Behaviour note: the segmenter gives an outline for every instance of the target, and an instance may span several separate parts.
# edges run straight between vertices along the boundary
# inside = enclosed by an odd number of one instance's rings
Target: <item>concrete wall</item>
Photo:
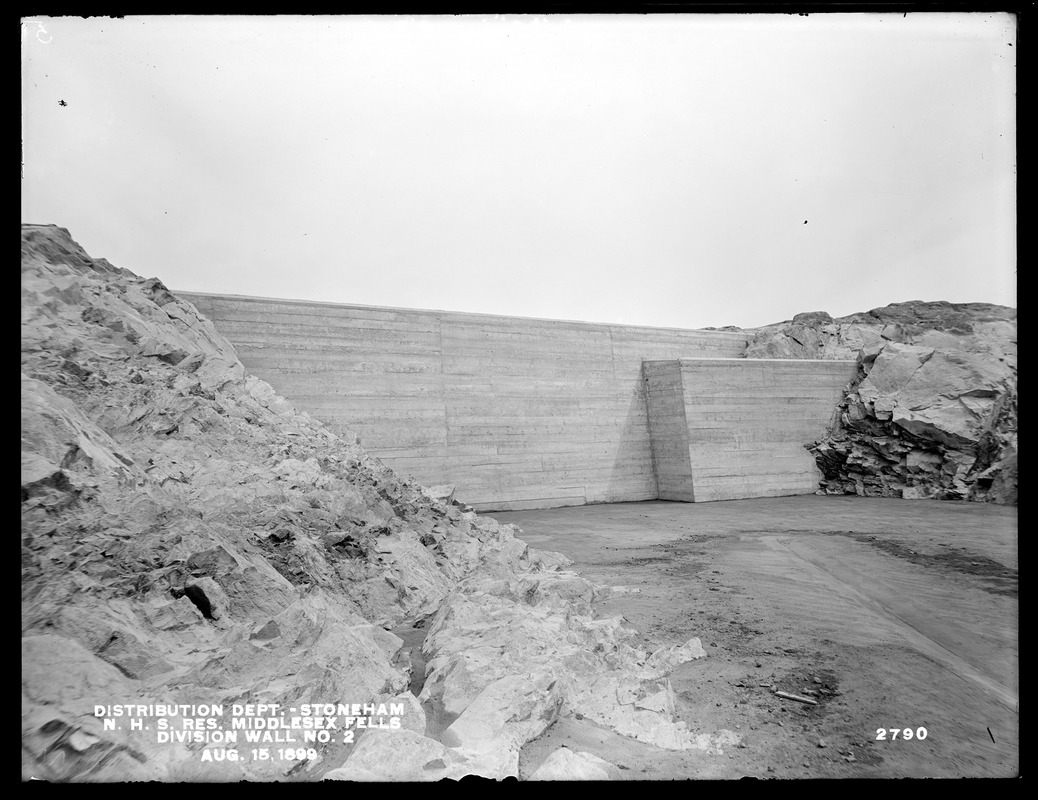
[[[653,448],[661,499],[698,501],[806,494],[818,490],[820,477],[813,456],[802,446],[823,437],[846,384],[855,376],[855,361],[736,359],[685,359],[649,362],[644,365]]]
[[[664,361],[646,361],[643,365],[650,430],[650,438],[657,482],[658,498],[694,502],[689,431],[685,413],[685,403],[680,362],[676,360]]]
[[[283,396],[324,421],[354,429],[365,448],[397,471],[427,484],[456,483],[457,497],[481,510],[505,510],[657,498],[642,374],[642,360],[741,356],[751,335],[743,332],[701,331],[626,326],[176,292],[197,307],[235,347],[247,370],[270,383]]]

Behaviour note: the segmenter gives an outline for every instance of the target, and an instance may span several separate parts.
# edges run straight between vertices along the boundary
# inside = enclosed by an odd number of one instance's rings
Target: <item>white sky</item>
[[[818,309],[839,316],[909,299],[1016,304],[1016,22],[1010,14],[930,14],[425,17],[131,17],[123,20],[60,18],[22,24],[22,221],[65,226],[90,254],[182,290],[674,327],[759,326]]]

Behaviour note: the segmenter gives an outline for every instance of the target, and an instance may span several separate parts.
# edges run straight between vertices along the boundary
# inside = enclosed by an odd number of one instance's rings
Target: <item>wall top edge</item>
[[[744,364],[749,363],[797,363],[845,365],[856,365],[858,360],[814,359],[774,359],[730,357],[698,357],[694,358],[666,359],[644,360],[642,364],[691,364],[723,362],[728,362]]]
[[[181,291],[170,289],[173,294],[189,301],[193,298],[209,298],[250,302],[365,310],[372,311],[409,313],[489,319],[506,319],[532,322],[555,323],[605,329],[667,331],[702,334],[711,337],[724,337],[750,339],[755,333],[749,329],[733,331],[725,330],[696,329],[658,326],[646,326],[561,319],[492,314],[476,312],[468,312],[342,303],[306,300],[204,292]]]

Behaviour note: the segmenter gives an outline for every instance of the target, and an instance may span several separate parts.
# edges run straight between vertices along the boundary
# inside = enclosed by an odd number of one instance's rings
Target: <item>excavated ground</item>
[[[710,657],[680,666],[670,677],[679,702],[678,714],[693,732],[729,728],[745,735],[741,746],[719,753],[663,751],[625,738],[583,720],[564,718],[522,751],[520,777],[529,775],[558,745],[589,751],[619,766],[623,776],[633,779],[736,778],[747,776],[787,778],[1013,777],[1019,771],[1017,547],[1017,508],[964,502],[809,496],[695,504],[651,502],[489,514],[499,521],[519,524],[531,546],[566,553],[582,576],[594,582],[631,588],[596,604],[600,617],[623,615],[647,648],[699,635]],[[878,729],[926,729],[926,739],[878,738]],[[808,705],[775,696],[775,689],[815,698],[818,705]]]

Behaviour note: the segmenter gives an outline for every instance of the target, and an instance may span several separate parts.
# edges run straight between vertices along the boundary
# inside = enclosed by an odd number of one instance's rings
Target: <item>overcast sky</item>
[[[131,17],[126,19],[22,18],[22,221],[65,226],[90,254],[182,290],[687,328],[764,325],[817,309],[837,316],[911,299],[1016,304],[1016,27],[1011,14],[932,14],[427,17]]]

